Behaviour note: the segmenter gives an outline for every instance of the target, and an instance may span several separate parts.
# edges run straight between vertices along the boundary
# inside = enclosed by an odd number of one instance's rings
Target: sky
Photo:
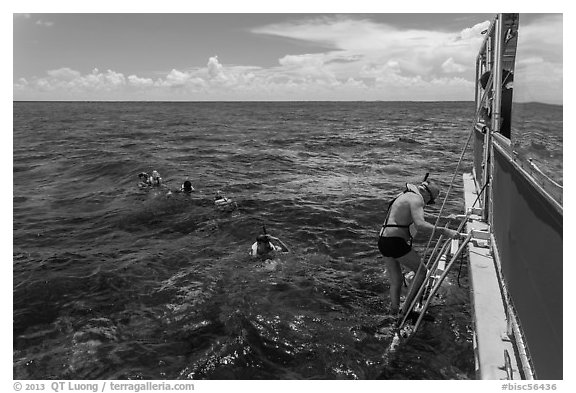
[[[494,14],[464,13],[249,13],[13,13],[13,100],[94,100],[195,101],[356,100],[431,101],[474,100],[475,59],[484,37],[481,32],[487,28]],[[529,73],[530,91],[521,100],[562,104],[563,80],[563,14],[522,14],[519,47],[526,56],[522,61]]]

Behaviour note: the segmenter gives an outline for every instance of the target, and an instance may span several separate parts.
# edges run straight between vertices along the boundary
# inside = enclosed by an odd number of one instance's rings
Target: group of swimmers
[[[139,180],[138,187],[140,188],[163,187],[162,179],[158,171],[154,170],[150,176],[147,172],[140,172],[138,175]],[[237,208],[237,204],[230,198],[223,195],[221,191],[217,191],[214,197],[214,206],[220,210],[227,211],[232,211]],[[167,196],[170,197],[174,193],[183,193],[190,194],[195,191],[196,191],[189,180],[185,180],[182,184],[179,189],[173,190],[168,190]]]
[[[408,311],[408,307],[415,296],[417,289],[422,283],[426,275],[426,268],[420,268],[423,264],[420,256],[412,247],[412,240],[417,230],[433,231],[437,228],[424,220],[424,207],[434,203],[440,192],[439,188],[433,181],[427,181],[427,174],[425,180],[418,185],[406,184],[405,190],[390,202],[384,223],[381,228],[378,240],[378,247],[386,264],[390,282],[390,294],[391,302],[390,313],[394,315],[403,315]],[[272,258],[278,253],[285,253],[290,252],[286,244],[276,237],[267,234],[263,227],[263,234],[258,235],[249,253],[253,257]],[[400,292],[403,281],[402,266],[417,272],[412,287],[407,296],[402,310],[400,310]],[[162,179],[157,171],[153,171],[151,176],[144,172],[139,174],[140,182],[139,187],[157,187],[161,186]],[[238,205],[218,191],[214,198],[214,204],[219,209],[235,209]],[[460,236],[458,232],[446,227],[438,228],[442,235],[454,239]],[[187,179],[182,185],[180,191],[190,193],[195,190]]]
[[[159,174],[155,169],[150,176],[147,172],[142,172],[138,174],[139,181],[138,185],[140,188],[153,187],[160,187],[161,185],[161,180],[162,180]]]
[[[139,181],[138,186],[139,188],[158,187],[162,187],[162,179],[158,171],[154,170],[150,176],[147,172],[140,172],[138,175]],[[190,181],[186,180],[181,186],[179,190],[174,190],[177,192],[191,193],[195,190]],[[173,191],[169,190],[169,194]]]
[[[266,234],[264,228],[264,233],[257,236],[256,241],[252,246],[250,253],[251,256],[269,258],[274,257],[279,252],[287,253],[289,250],[285,243],[276,237]],[[138,175],[139,181],[138,188],[163,187],[162,179],[158,171],[154,170],[150,176],[147,172],[140,172]],[[214,197],[214,204],[217,209],[221,211],[225,211],[229,212],[237,209],[237,203],[230,198],[226,197],[221,191],[217,191]],[[167,196],[172,195],[172,192],[180,192],[190,194],[196,190],[194,188],[189,180],[185,180],[179,190],[169,190]]]

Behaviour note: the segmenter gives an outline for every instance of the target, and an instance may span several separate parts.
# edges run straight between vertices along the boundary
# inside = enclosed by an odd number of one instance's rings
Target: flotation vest
[[[230,204],[228,203],[232,203],[230,202],[232,201],[225,197],[221,197],[221,198],[215,200],[215,202],[214,202],[216,206],[224,206]]]
[[[406,183],[406,187],[404,191],[398,195],[392,200],[389,203],[384,223],[382,225],[379,235],[380,237],[383,236],[384,229],[388,227],[407,228],[410,239],[410,246],[412,245],[413,237],[416,236],[417,231],[413,223],[407,225],[393,224],[387,224],[388,221],[392,205],[399,197],[407,193],[414,193],[421,196],[417,186],[413,184]]]

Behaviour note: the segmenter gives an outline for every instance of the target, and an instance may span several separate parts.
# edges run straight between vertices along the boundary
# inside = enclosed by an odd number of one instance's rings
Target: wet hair
[[[268,235],[267,235],[262,234],[257,236],[256,241],[259,243],[269,242],[269,238]]]

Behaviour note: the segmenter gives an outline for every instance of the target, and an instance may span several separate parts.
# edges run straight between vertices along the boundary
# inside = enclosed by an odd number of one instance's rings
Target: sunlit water
[[[377,247],[377,235],[389,200],[403,188],[405,182],[421,180],[426,171],[447,190],[472,126],[473,103],[14,103],[13,289],[14,379],[280,379],[454,379],[475,377],[466,265],[457,264],[430,313],[434,320],[426,322],[414,339],[384,356],[392,334],[372,334],[388,310],[388,283]],[[293,252],[270,262],[252,260],[247,253],[263,226],[290,246]],[[443,213],[461,213],[463,208],[461,173],[471,169],[471,152],[465,155]],[[158,170],[167,185],[161,190],[142,190],[137,187],[138,172]],[[213,195],[218,189],[236,201],[239,208],[231,213],[214,210]],[[191,197],[176,193],[167,198],[167,190],[177,188],[188,177],[197,190]],[[427,236],[418,236],[415,247],[425,249]],[[561,158],[561,146],[545,146]],[[439,210],[430,210],[430,222]]]

